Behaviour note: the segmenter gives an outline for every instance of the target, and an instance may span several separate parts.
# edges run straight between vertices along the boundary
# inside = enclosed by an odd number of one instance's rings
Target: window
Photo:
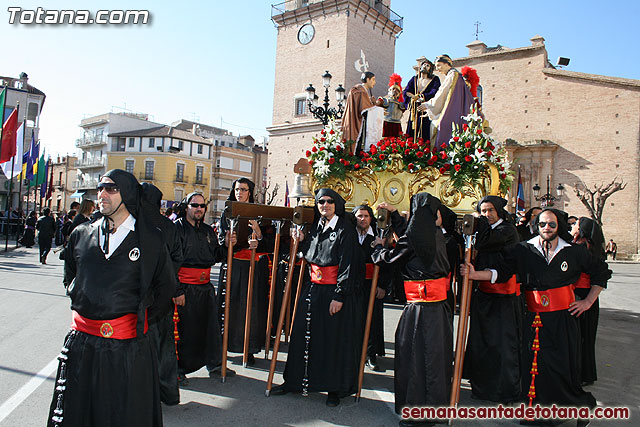
[[[199,154],[203,154],[203,146],[202,144],[198,144],[197,147],[197,153]]]
[[[184,182],[184,164],[178,163],[176,166],[176,182]]]
[[[181,189],[174,189],[174,200],[177,201],[181,201],[183,198],[183,190]]]
[[[296,116],[300,116],[306,114],[306,99],[304,98],[299,98],[295,100],[295,114]]]
[[[128,143],[129,148],[131,148],[135,146],[135,138],[129,138],[129,145]]]
[[[148,148],[154,148],[155,146],[155,139],[153,138],[149,138]]]
[[[195,183],[198,184],[203,184],[204,167],[202,166],[196,166],[196,174]]]
[[[125,170],[130,173],[133,174],[134,168],[134,160],[125,160]]]
[[[249,174],[252,170],[252,163],[247,161],[241,160],[239,162],[239,170],[243,172],[249,172]]]
[[[178,143],[178,147],[181,152],[184,148],[184,141],[179,140]]]
[[[145,172],[144,176],[145,176],[144,180],[153,180],[154,170],[154,162],[152,161],[145,161]]]
[[[216,161],[216,167],[219,168],[233,169],[233,159],[231,158],[223,157],[219,157]]]
[[[120,151],[124,152],[125,150],[125,138],[117,138],[113,140],[112,145],[112,151]]]
[[[225,190],[231,190],[233,182],[232,180],[228,179],[219,178],[218,181],[218,189]]]

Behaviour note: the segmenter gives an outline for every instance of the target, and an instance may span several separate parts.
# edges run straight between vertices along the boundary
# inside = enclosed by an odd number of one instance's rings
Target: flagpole
[[[1,106],[0,107],[2,109],[1,114],[2,119],[0,122],[0,151],[1,153],[2,145],[2,131],[4,123],[5,115],[5,111],[6,101],[8,93],[8,89],[7,91],[8,86],[7,86],[5,87],[4,87],[2,92],[0,92],[0,96],[5,95],[1,98],[3,98],[3,102]]]
[[[21,169],[19,182],[18,201],[18,212],[20,216],[20,220],[22,220],[18,222],[23,226],[22,221],[26,219],[26,214],[23,219],[22,208],[22,188],[24,177],[22,173],[22,167],[23,163],[21,163]],[[20,143],[22,144],[22,151],[23,153],[22,156],[24,160],[24,143],[26,132],[26,127],[27,129],[26,122],[27,118],[25,113],[23,124],[23,139]],[[16,233],[16,247],[18,247],[18,235],[21,233]],[[26,168],[24,168],[24,169],[26,173]]]

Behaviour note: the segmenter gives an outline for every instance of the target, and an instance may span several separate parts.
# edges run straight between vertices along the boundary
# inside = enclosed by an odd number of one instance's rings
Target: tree
[[[259,190],[255,194],[256,198],[256,202],[264,204],[271,205],[275,199],[278,193],[279,188],[279,184],[277,182],[271,192],[269,190],[271,186],[271,180],[265,186],[264,182]]]
[[[603,210],[607,199],[613,194],[626,188],[626,183],[624,183],[622,179],[618,182],[618,177],[615,177],[612,182],[605,185],[604,183],[594,184],[592,190],[582,181],[574,187],[574,192],[579,199],[588,210],[592,219],[594,219],[602,227],[602,220]]]

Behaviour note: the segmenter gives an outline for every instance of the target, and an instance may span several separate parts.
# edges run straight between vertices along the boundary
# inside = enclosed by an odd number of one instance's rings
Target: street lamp
[[[552,202],[559,200],[563,195],[565,187],[560,183],[556,187],[556,193],[557,197],[551,195],[550,190],[550,175],[547,175],[547,188],[546,193],[540,196],[541,187],[536,183],[534,187],[532,188],[536,201],[542,201],[542,207],[552,206],[555,204]]]
[[[339,84],[335,91],[338,108],[329,107],[329,103],[330,99],[328,94],[332,76],[327,70],[323,76],[322,74],[323,86],[325,89],[325,94],[323,106],[318,106],[316,99],[318,98],[315,94],[315,89],[311,83],[309,85],[306,89],[307,95],[307,103],[308,109],[311,114],[325,125],[332,119],[341,119],[343,112],[343,106],[345,98],[345,90],[341,84]]]

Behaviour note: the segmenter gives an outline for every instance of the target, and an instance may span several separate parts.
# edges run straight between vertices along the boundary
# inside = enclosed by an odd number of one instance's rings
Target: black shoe
[[[189,382],[185,374],[178,374],[178,385],[181,386],[188,386]]]
[[[253,354],[249,354],[247,360],[247,365],[255,365],[255,358]]]
[[[216,377],[220,377],[221,375],[221,365],[219,365],[209,370],[209,377],[211,378]],[[226,377],[233,377],[237,374],[236,373],[235,371],[227,367],[226,372]]]
[[[179,404],[181,402],[178,400],[174,401],[166,402],[162,401],[164,402],[161,402],[168,406],[175,406]]]
[[[285,388],[285,384],[284,384],[273,387],[270,391],[269,396],[273,395],[276,396],[288,394],[289,392],[290,391]]]
[[[326,401],[326,406],[331,407],[337,407],[340,403],[340,398],[339,398],[337,393],[333,392],[329,392]]]

